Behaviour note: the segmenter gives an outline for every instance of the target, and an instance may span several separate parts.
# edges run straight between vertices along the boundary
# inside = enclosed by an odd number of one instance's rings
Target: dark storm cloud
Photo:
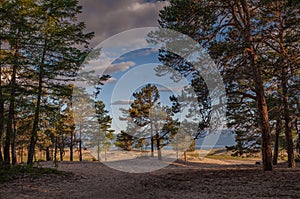
[[[95,37],[90,44],[94,47],[102,41],[113,35],[129,29],[142,27],[153,26],[158,26],[157,20],[159,12],[166,4],[165,2],[144,0],[145,1],[139,0],[78,0],[83,7],[83,13],[79,16],[79,20],[85,22],[87,26],[87,30],[95,32]]]

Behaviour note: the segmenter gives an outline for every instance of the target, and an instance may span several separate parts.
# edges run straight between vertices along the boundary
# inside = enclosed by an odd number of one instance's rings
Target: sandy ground
[[[300,198],[300,168],[292,169],[286,168],[286,164],[277,165],[273,172],[263,172],[261,166],[257,165],[252,161],[241,161],[231,160],[225,161],[206,158],[200,161],[186,163],[179,160],[167,167],[153,172],[136,174],[123,172],[112,169],[99,162],[65,162],[59,163],[59,170],[67,171],[73,174],[65,176],[53,175],[47,175],[39,177],[29,177],[16,180],[0,185],[0,198],[14,198],[18,199],[35,198],[103,198],[107,199],[122,198],[157,198],[248,198]],[[47,162],[43,166],[52,166],[52,163]]]

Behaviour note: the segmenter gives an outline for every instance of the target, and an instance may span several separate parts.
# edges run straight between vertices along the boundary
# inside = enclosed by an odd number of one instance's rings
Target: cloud
[[[173,92],[178,93],[184,90],[184,87],[183,86],[180,86],[176,87],[169,87],[171,88],[163,87],[158,87],[158,91],[161,92]]]
[[[113,101],[112,105],[128,105],[132,103],[134,101],[130,100],[119,100],[114,102]]]
[[[135,66],[136,64],[137,63],[130,61],[126,61],[128,62],[124,62],[113,64],[112,64],[105,70],[105,74],[111,74],[124,71],[128,70],[129,68]]]
[[[112,84],[118,80],[115,78],[109,78],[109,79],[101,83],[105,84],[104,85],[108,84]]]
[[[84,21],[87,26],[87,30],[95,32],[95,38],[91,41],[92,46],[95,46],[104,40],[111,36],[121,32],[127,30],[140,27],[145,27],[158,26],[159,12],[167,3],[166,2],[154,1],[128,0],[103,0],[99,1],[91,0],[78,0],[83,7],[83,12],[78,16],[79,21]]]
[[[111,75],[118,72],[122,72],[127,70],[131,67],[135,66],[136,64],[135,62],[131,61],[126,61],[114,64],[110,64],[111,60],[110,59],[106,59],[98,60],[100,59],[97,59],[89,61],[88,67],[83,70],[90,71],[95,71],[97,75],[98,74],[100,73],[103,74],[107,74]]]

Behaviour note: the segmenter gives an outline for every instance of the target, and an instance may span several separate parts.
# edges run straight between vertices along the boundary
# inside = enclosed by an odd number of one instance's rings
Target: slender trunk
[[[283,62],[280,62],[281,70],[281,85],[282,91],[283,113],[283,118],[285,122],[285,127],[284,125],[287,148],[288,160],[288,166],[292,168],[297,166],[296,165],[294,155],[294,146],[292,132],[292,121],[290,115],[290,110],[288,92],[288,70],[289,64],[286,63],[287,60],[291,60],[288,54],[288,50],[286,48],[284,44],[285,43],[284,38],[285,26],[284,21],[281,10],[283,5],[280,3],[276,6],[280,9],[276,10],[276,15],[280,25],[280,27],[278,36],[280,41],[279,43],[281,54],[280,56],[284,56]]]
[[[288,88],[287,84],[288,84],[287,72],[287,68],[288,67],[284,66],[282,68],[282,80],[281,84],[282,88],[282,93],[283,111],[283,115],[285,122],[285,134],[287,147],[288,161],[288,167],[294,168],[296,165],[294,157],[294,146],[292,134],[292,121],[290,117],[290,110],[288,95]]]
[[[273,165],[277,165],[278,161],[279,147],[279,138],[282,126],[281,119],[279,118],[276,123],[275,141],[274,152],[273,161]]]
[[[55,141],[54,154],[54,162],[56,163],[57,162],[57,158],[58,146],[58,141],[57,137],[55,137]]]
[[[4,159],[5,165],[9,167],[10,163],[10,152],[11,140],[13,133],[13,122],[15,111],[15,104],[16,84],[16,79],[18,64],[19,45],[20,37],[20,32],[18,29],[17,38],[17,42],[14,55],[13,68],[12,70],[11,81],[10,85],[11,84],[10,88],[11,88],[10,98],[10,102],[8,114],[7,125],[5,142],[4,151]]]
[[[158,156],[158,160],[162,160],[161,147],[160,140],[161,140],[158,133],[156,135],[157,149]]]
[[[73,138],[74,134],[73,136],[73,131],[71,131],[71,135],[70,146],[70,161],[73,161],[73,143],[74,145],[73,141],[74,143]]]
[[[63,161],[63,158],[64,150],[61,146],[60,148],[60,161]]]
[[[2,150],[2,144],[0,143],[0,164],[0,166],[3,161]],[[2,141],[2,139],[0,139],[0,142],[3,142]]]
[[[64,151],[64,146],[65,148],[64,143],[64,139],[63,134],[61,134],[61,138],[60,149],[60,161],[63,161]]]
[[[79,161],[82,161],[82,142],[81,137],[81,133],[80,131],[79,142]]]
[[[179,158],[179,147],[178,149],[179,145],[178,147],[178,141],[176,141],[176,156],[178,160]]]
[[[250,17],[250,10],[248,6],[248,2],[245,0],[240,0],[244,14],[245,27],[244,28],[245,33],[243,34],[245,42],[249,47],[245,49],[248,53],[249,58],[252,69],[254,84],[255,82],[256,101],[258,110],[259,124],[262,136],[262,149],[263,171],[272,171],[272,155],[271,138],[271,134],[269,126],[268,110],[266,100],[264,88],[264,84],[262,78],[262,69],[258,62],[258,56],[253,44],[254,43],[251,31],[252,26]]]
[[[43,52],[39,68],[39,81],[38,86],[37,101],[35,110],[33,127],[31,133],[30,144],[29,148],[27,164],[32,164],[33,162],[33,158],[35,151],[35,147],[37,139],[37,133],[39,124],[40,114],[41,99],[42,95],[43,81],[43,67],[45,60],[47,45],[47,37],[45,37]]]
[[[4,127],[4,103],[2,91],[2,78],[0,80],[0,163],[3,162],[2,149],[2,138]],[[2,67],[2,63],[0,63],[0,77],[2,77]],[[1,47],[2,39],[0,39],[0,49],[1,51]]]
[[[295,126],[298,140],[297,138],[297,145],[298,155],[300,155],[300,130],[298,126],[299,125],[298,120],[298,118],[296,118],[295,122]]]
[[[17,161],[16,149],[15,145],[16,133],[16,124],[14,120],[14,122],[13,135],[11,143],[11,151],[12,161],[12,165],[16,165]]]
[[[50,151],[49,147],[46,147],[46,161],[51,161]]]
[[[20,152],[20,162],[23,163],[24,162],[23,159],[23,147],[21,147]]]
[[[100,143],[98,139],[97,144],[97,160],[100,161]]]
[[[153,132],[152,123],[150,124],[151,126],[151,144],[150,142],[151,146],[151,157],[154,157],[154,143]]]
[[[254,78],[256,82],[255,83],[257,98],[257,104],[259,116],[259,123],[262,135],[262,153],[263,167],[264,171],[271,171],[272,169],[272,156],[271,139],[271,135],[269,125],[268,110],[265,96],[264,87],[261,75],[261,70],[259,66],[256,66],[255,74]]]

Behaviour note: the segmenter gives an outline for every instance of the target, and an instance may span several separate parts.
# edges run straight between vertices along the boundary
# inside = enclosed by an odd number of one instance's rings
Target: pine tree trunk
[[[266,100],[264,88],[264,84],[262,78],[262,71],[261,67],[258,63],[258,57],[254,47],[254,43],[251,31],[252,29],[250,9],[246,0],[240,0],[244,14],[244,33],[243,35],[245,43],[248,47],[244,51],[248,53],[248,58],[249,58],[252,70],[252,74],[254,83],[255,84],[256,100],[258,112],[259,124],[262,136],[262,149],[263,171],[272,171],[272,155],[271,138],[271,134],[269,126],[268,110]]]
[[[0,144],[0,165],[3,161],[2,150],[2,144]],[[1,140],[0,138],[1,142],[3,141]]]
[[[64,143],[64,137],[62,132],[61,136],[60,151],[60,161],[63,161],[64,151],[65,146]]]
[[[97,160],[100,161],[100,143],[98,139],[97,144]]]
[[[23,163],[24,162],[23,159],[23,147],[21,147],[20,152],[20,162]]]
[[[0,81],[0,163],[3,162],[2,149],[2,138],[4,127],[4,103],[2,91],[2,81]],[[2,77],[2,63],[0,63],[0,77]],[[0,51],[1,49],[1,39],[0,41]]]
[[[81,134],[80,132],[79,145],[79,161],[82,161],[82,145]]]
[[[159,134],[157,132],[156,137],[157,147],[158,159],[158,160],[162,160],[161,147]]]
[[[54,154],[54,162],[56,163],[57,162],[57,158],[58,146],[58,141],[57,137],[55,137],[55,141]]]
[[[16,165],[17,161],[16,149],[15,145],[16,133],[16,125],[14,120],[13,124],[14,123],[13,133],[13,137],[11,141],[11,151],[12,161],[12,165]]]
[[[292,134],[292,122],[290,116],[290,110],[288,94],[288,90],[287,85],[288,81],[287,74],[287,68],[288,67],[284,66],[282,68],[282,80],[281,84],[282,88],[282,97],[283,105],[284,109],[283,114],[285,122],[285,134],[287,147],[288,161],[288,167],[294,168],[296,165],[294,157],[294,146]]]
[[[60,147],[60,161],[63,161],[63,157],[64,151],[63,147]]]
[[[33,158],[35,151],[35,147],[37,139],[37,133],[39,124],[40,114],[41,99],[42,95],[43,81],[43,67],[45,60],[47,45],[47,36],[46,36],[44,41],[43,52],[39,68],[39,77],[38,82],[39,80],[38,87],[37,101],[36,105],[35,110],[33,127],[31,133],[30,144],[29,148],[27,164],[32,164],[33,162]]]
[[[50,150],[48,146],[46,149],[46,161],[51,161]]]
[[[272,156],[271,139],[271,135],[269,127],[268,111],[267,106],[264,90],[263,83],[261,78],[261,74],[260,67],[258,66],[256,67],[255,76],[255,81],[257,97],[257,104],[259,116],[259,122],[262,135],[262,153],[263,167],[264,171],[271,171],[272,169]]]
[[[153,133],[151,130],[151,157],[154,157],[154,142]]]
[[[298,126],[299,122],[298,124],[298,119],[297,117],[295,121],[295,125],[297,136],[297,147],[298,155],[300,155],[300,130]]]
[[[13,123],[15,111],[15,104],[16,84],[16,79],[18,64],[19,45],[20,39],[20,31],[18,31],[17,36],[17,42],[14,55],[13,67],[12,71],[11,80],[10,84],[11,84],[10,103],[9,107],[7,123],[6,135],[4,149],[4,161],[5,165],[9,167],[10,163],[10,151],[11,141],[13,133]]]
[[[73,161],[73,148],[74,141],[73,137],[74,139],[73,131],[71,131],[71,135],[70,146],[70,161]]]
[[[273,164],[273,165],[277,165],[278,161],[279,147],[279,138],[282,126],[281,121],[281,119],[278,119],[276,123],[275,141],[273,142],[275,142],[274,149]]]

